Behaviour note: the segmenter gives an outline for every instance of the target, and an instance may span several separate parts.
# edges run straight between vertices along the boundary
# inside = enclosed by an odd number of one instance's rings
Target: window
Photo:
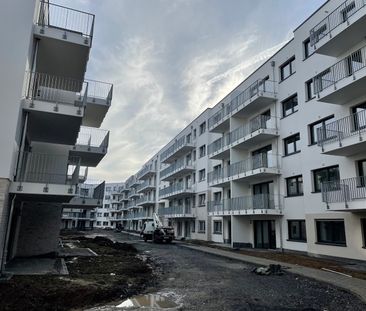
[[[206,145],[203,145],[199,147],[199,157],[201,158],[205,156],[206,154]]]
[[[309,80],[305,83],[306,89],[306,100],[308,101],[314,98],[315,97],[314,88],[314,83],[312,79],[310,80]]]
[[[193,139],[196,139],[197,133],[196,129],[194,129],[193,132]]]
[[[214,226],[214,234],[222,234],[222,221],[215,221],[213,222]]]
[[[193,161],[196,161],[196,150],[193,150],[193,154],[192,152],[193,157]]]
[[[303,180],[302,175],[298,175],[300,176],[297,176],[286,178],[287,195],[288,197],[299,196],[303,195]]]
[[[201,134],[205,133],[206,129],[206,122],[202,122],[204,123],[200,124],[199,129],[199,135],[203,135]]]
[[[331,166],[333,167],[329,167],[318,169],[313,171],[314,188],[314,192],[321,192],[321,186],[322,182],[328,182],[339,181],[340,177],[339,176],[339,167],[337,166]]]
[[[366,218],[362,218],[364,219],[361,219],[361,226],[363,241],[363,247],[366,247]]]
[[[325,118],[310,125],[309,124],[310,136],[310,145],[317,144],[317,143],[319,139],[318,137],[320,134],[320,140],[323,141],[327,139],[330,139],[333,134],[331,131],[326,131],[326,125],[334,121],[334,117],[333,115]]]
[[[187,143],[191,143],[191,134],[188,134],[186,137],[186,141]]]
[[[103,217],[104,216],[105,217],[109,217],[109,213],[104,213]]]
[[[363,103],[352,108],[351,111],[353,115],[353,122],[354,122],[353,126],[355,131],[361,130],[366,128],[366,103]]]
[[[110,204],[104,204],[104,208],[107,209],[109,209],[110,208]]]
[[[193,219],[191,222],[191,232],[194,233],[195,231],[195,222]]]
[[[317,238],[317,242],[319,243],[323,243],[337,245],[346,245],[345,229],[343,220],[316,220]]]
[[[101,221],[97,221],[97,226],[101,226]]]
[[[220,192],[215,192],[214,195],[214,201],[216,204],[221,203],[222,193]]]
[[[206,174],[205,169],[201,169],[203,170],[199,170],[199,182],[201,182],[205,180],[206,178]]]
[[[285,154],[286,156],[300,152],[299,145],[300,138],[300,134],[298,133],[296,134],[291,136],[285,139],[284,138]]]
[[[199,221],[199,231],[198,229],[199,233],[205,233],[205,221]]]
[[[296,93],[295,95],[294,95],[287,99],[282,102],[282,113],[283,117],[290,115],[298,110],[297,108],[298,104],[298,98]]]
[[[105,195],[105,200],[110,200],[110,195]]]
[[[97,213],[97,217],[102,217],[102,213]]]
[[[299,241],[303,241],[305,242],[307,240],[306,235],[306,231],[305,220],[288,220],[288,239],[290,240]]]
[[[105,188],[106,192],[110,192],[111,191],[111,187],[107,187]]]
[[[365,187],[366,183],[366,159],[361,160],[357,161],[357,168],[359,180],[358,185],[358,187]]]
[[[286,62],[280,66],[280,80],[282,81],[284,80],[296,72],[295,65],[295,57],[292,57]]]
[[[303,43],[303,49],[304,55],[304,59],[306,59],[311,56],[314,53],[315,49],[315,45],[311,46],[310,41],[310,37],[306,39]]]
[[[103,226],[108,226],[108,222],[103,222]]]
[[[198,198],[199,202],[199,204],[198,202],[199,206],[205,206],[206,200],[206,194],[199,194]]]

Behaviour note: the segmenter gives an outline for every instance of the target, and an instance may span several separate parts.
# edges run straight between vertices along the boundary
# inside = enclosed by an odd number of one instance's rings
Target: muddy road
[[[160,292],[183,305],[183,310],[212,310],[217,311],[231,310],[235,311],[246,310],[346,310],[366,310],[366,305],[355,296],[345,291],[326,284],[292,274],[287,272],[281,276],[259,276],[252,273],[253,266],[219,257],[199,252],[185,248],[178,244],[171,245],[146,243],[136,237],[120,233],[105,233],[116,241],[132,243],[141,253],[151,258],[156,265],[157,275],[157,280],[153,288],[147,288],[148,293]]]

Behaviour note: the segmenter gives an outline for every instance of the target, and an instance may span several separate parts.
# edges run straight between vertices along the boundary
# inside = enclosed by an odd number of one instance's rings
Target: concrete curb
[[[227,258],[247,263],[266,266],[270,264],[279,264],[290,268],[289,272],[333,285],[351,292],[359,297],[362,301],[366,303],[366,280],[357,279],[325,271],[292,264],[257,257],[240,254],[204,246],[194,246],[183,243],[177,243],[179,246],[202,252],[209,254]]]

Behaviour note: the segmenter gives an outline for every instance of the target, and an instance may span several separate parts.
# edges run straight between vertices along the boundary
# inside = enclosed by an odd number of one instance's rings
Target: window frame
[[[292,95],[285,99],[281,102],[282,110],[282,117],[284,118],[289,116],[298,111],[299,110],[295,108],[298,107],[298,94],[296,93]],[[291,108],[291,112],[287,114],[285,114],[285,106],[288,103],[294,103],[293,100],[295,97],[296,99],[296,105],[292,105]]]
[[[286,185],[287,197],[293,197],[302,196],[304,195],[303,186],[303,176],[301,175],[298,175],[294,176],[288,177],[284,180],[286,180]],[[296,194],[290,194],[289,187],[289,181],[292,179],[296,179],[295,183],[296,185]],[[300,192],[300,188],[299,186],[300,182],[299,180],[301,177],[301,184],[302,184],[301,188],[302,188]]]
[[[305,219],[289,219],[287,220],[288,226],[288,239],[289,241],[302,242],[307,242],[306,226],[306,222]],[[293,237],[293,235],[291,229],[292,228],[291,225],[292,223],[296,223],[300,226],[298,226],[299,230],[299,238]],[[302,224],[304,224],[305,229],[303,233],[303,228]]]
[[[312,123],[308,125],[309,130],[310,146],[312,145],[316,145],[318,143],[318,139],[317,134],[318,133],[314,133],[313,129],[314,129],[314,126],[321,124],[323,129],[324,128],[325,128],[327,124],[326,121],[334,119],[333,122],[335,119],[334,115],[330,115],[322,119]],[[314,140],[314,134],[315,134],[316,138]]]
[[[198,206],[201,207],[205,206],[206,204],[206,194],[204,193],[200,193],[202,194],[198,194]]]
[[[222,221],[220,220],[214,220],[213,223],[213,234],[222,234]],[[220,224],[219,229],[221,230],[216,230],[216,225],[219,224]]]
[[[296,61],[295,55],[291,57],[285,62],[279,66],[280,72],[280,82],[281,82],[287,79],[291,76],[296,73],[296,67],[294,61],[295,63],[295,59]],[[283,71],[288,65],[289,67],[289,75],[285,77],[284,75],[284,71]]]
[[[198,233],[205,233],[206,231],[206,221],[203,220],[199,220],[198,223],[199,224],[198,229]],[[201,226],[203,223],[203,229],[202,231]]]
[[[201,145],[199,148],[199,158],[202,158],[206,156],[206,145],[204,144],[205,145]]]
[[[198,182],[202,182],[206,180],[206,170],[204,169],[202,169],[198,171],[199,175]]]
[[[305,82],[305,86],[306,102],[311,100],[315,98],[316,96],[314,90],[314,80],[312,79],[310,79]]]
[[[305,60],[307,59],[315,53],[315,48],[311,46],[311,41],[309,36],[308,38],[303,41],[303,60]]]
[[[206,121],[202,122],[199,126],[199,136],[200,136],[206,132]]]
[[[317,244],[323,244],[335,246],[347,246],[345,223],[344,219],[315,219],[316,237]],[[334,232],[339,232],[339,228],[334,228],[334,224],[337,223],[342,223],[343,225],[344,242],[340,241],[321,240],[320,237],[321,232],[320,227],[319,229],[321,223],[326,223],[331,224],[333,231],[332,230],[332,235],[334,235]]]
[[[300,142],[300,133],[296,133],[283,139],[284,143],[284,146],[285,156],[289,156],[301,152],[301,149],[298,149],[298,142]],[[289,152],[288,148],[289,144],[294,144],[294,151],[289,153]],[[298,139],[295,138],[299,137],[298,138]]]
[[[312,170],[313,187],[313,193],[321,193],[321,186],[320,189],[317,189],[317,184],[316,173],[318,173],[325,170],[327,171],[328,179],[324,181],[326,182],[330,182],[332,180],[329,180],[329,170],[331,169],[338,168],[338,180],[340,180],[340,178],[339,165],[332,165],[334,166],[323,167],[318,169]]]

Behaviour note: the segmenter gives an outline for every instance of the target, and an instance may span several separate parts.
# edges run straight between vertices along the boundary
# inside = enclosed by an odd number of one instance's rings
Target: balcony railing
[[[317,129],[318,146],[324,148],[324,145],[337,142],[341,146],[344,139],[353,136],[359,136],[361,142],[362,138],[361,134],[366,132],[366,110],[364,110],[359,112],[332,122],[322,127]]]
[[[95,147],[102,148],[105,152],[108,147],[109,139],[109,132],[110,131],[97,128],[82,126],[81,125],[80,129],[76,143],[76,145],[86,146],[91,147]]]
[[[155,175],[156,171],[152,164],[149,165],[147,165],[142,168],[137,174],[137,178],[140,179],[141,179],[148,174],[150,173]]]
[[[186,146],[193,146],[192,143],[192,141],[185,136],[183,136],[174,142],[174,144],[172,145],[166,150],[161,154],[161,161],[163,162],[168,158],[174,154],[182,148]]]
[[[231,164],[222,168],[217,169],[213,171],[208,174],[208,184],[221,183],[223,179],[246,173],[253,171],[257,169],[268,168],[274,168],[279,169],[278,157],[280,156],[274,154],[260,153],[260,154],[250,157],[242,161]]]
[[[177,172],[185,168],[189,168],[193,169],[192,164],[193,166],[192,161],[188,161],[188,163],[185,158],[180,158],[180,159],[170,165],[170,166],[165,169],[161,171],[160,175],[161,179],[162,179],[170,175],[175,172]]]
[[[39,100],[49,102],[67,104],[79,107],[84,107],[86,103],[88,88],[87,82],[74,79],[57,76],[36,72],[26,72],[25,86],[25,98],[33,100]]]
[[[181,205],[179,206],[172,206],[165,208],[159,208],[158,213],[161,216],[179,216],[192,215],[192,211],[191,206],[185,206]]]
[[[322,91],[332,86],[336,87],[336,83],[346,78],[354,75],[358,71],[365,67],[366,67],[366,47],[363,47],[338,62],[317,75],[313,78],[314,84],[314,93],[319,96]]]
[[[221,122],[225,117],[229,115],[231,111],[230,109],[230,105],[228,103],[227,105],[223,105],[223,106],[221,109],[208,119],[208,128],[210,129]]]
[[[337,180],[328,182],[324,182],[321,184],[322,196],[322,201],[328,204],[331,203],[341,203],[341,202],[346,204],[352,201],[363,199],[366,199],[366,176],[358,176],[360,177],[355,177],[341,180]]]
[[[227,212],[231,212],[251,210],[266,209],[272,209],[279,208],[280,203],[282,195],[279,200],[276,195],[270,194],[258,194],[254,195],[246,196],[236,198],[226,199],[219,201],[213,201],[209,202],[208,207],[208,213],[224,214]]]
[[[137,200],[137,205],[141,205],[144,204],[149,203],[153,204],[155,201],[155,197],[151,195],[152,196],[145,195],[143,196]]]
[[[94,213],[88,214],[89,213],[75,212],[63,212],[62,214],[62,218],[65,219],[86,219],[84,220],[91,219],[91,220],[95,219],[95,215]]]
[[[139,192],[141,192],[146,189],[151,188],[155,188],[155,183],[156,182],[147,180],[145,181],[141,184],[136,187],[136,191]]]
[[[80,157],[72,157],[65,155],[44,154],[31,152],[21,152],[19,156],[18,166],[16,172],[15,181],[22,182],[52,184],[77,185],[79,181],[80,163]]]
[[[169,196],[175,193],[186,191],[190,192],[194,190],[193,189],[192,185],[185,185],[185,183],[183,182],[178,182],[180,183],[176,183],[164,188],[160,189],[159,195],[160,197],[164,197]]]
[[[94,15],[89,13],[84,12],[55,4],[52,4],[47,1],[41,1],[40,6],[40,10],[38,18],[37,24],[42,27],[57,28],[62,29],[76,33],[79,33],[83,36],[90,39],[93,37],[94,21]]]
[[[100,81],[92,80],[86,79],[88,80],[84,80],[88,83],[88,97],[93,99],[92,100],[94,103],[97,99],[101,99],[106,101],[107,105],[110,105],[112,100],[113,94],[113,84]]]
[[[318,43],[322,39],[332,32],[335,29],[342,24],[348,21],[348,19],[366,5],[366,2],[363,0],[347,0],[330,13],[328,16],[318,23],[315,27],[310,30],[310,41],[312,46]]]
[[[82,198],[86,199],[86,198],[99,200],[103,200],[104,196],[105,184],[104,180],[102,183],[94,181],[88,180],[87,181],[83,183],[78,185],[76,189],[76,196]]]
[[[213,154],[229,145],[230,145],[230,133],[228,133],[216,140],[208,146],[208,153],[210,157]]]

